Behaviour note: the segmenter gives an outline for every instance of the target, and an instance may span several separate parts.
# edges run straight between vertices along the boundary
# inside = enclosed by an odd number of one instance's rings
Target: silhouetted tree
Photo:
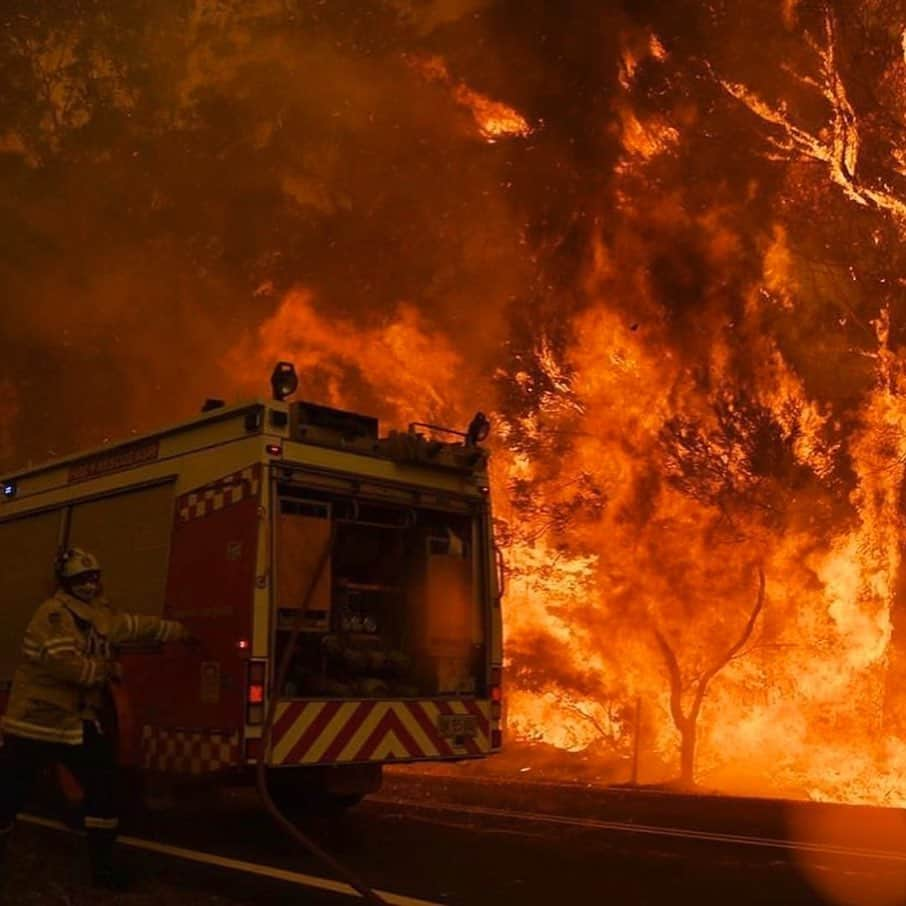
[[[731,661],[746,654],[745,647],[752,637],[756,624],[765,604],[765,577],[763,568],[758,566],[759,585],[755,603],[736,642],[724,651],[716,654],[714,661],[702,672],[691,677],[684,674],[673,646],[658,626],[653,629],[657,643],[666,665],[670,684],[670,713],[680,735],[680,781],[685,785],[694,785],[694,776],[698,720],[705,697],[711,682]]]

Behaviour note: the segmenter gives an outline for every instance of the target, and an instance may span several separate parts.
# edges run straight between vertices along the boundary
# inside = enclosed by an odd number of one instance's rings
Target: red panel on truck
[[[145,749],[148,739],[157,739],[161,732],[191,731],[222,739],[225,733],[240,734],[244,723],[244,697],[246,662],[251,650],[239,648],[240,641],[251,639],[253,600],[257,559],[258,501],[256,481],[253,495],[246,493],[240,499],[208,505],[202,492],[192,495],[202,501],[187,512],[185,504],[188,494],[178,501],[172,542],[164,617],[185,623],[201,643],[193,648],[171,643],[160,657],[130,656],[127,679],[137,731],[145,741],[131,740],[138,749]],[[147,762],[145,751],[138,757]]]

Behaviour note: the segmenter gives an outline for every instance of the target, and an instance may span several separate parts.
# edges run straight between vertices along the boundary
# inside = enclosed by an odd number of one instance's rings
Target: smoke
[[[406,305],[417,312],[426,334],[458,349],[474,391],[465,408],[488,407],[489,377],[507,335],[508,309],[530,294],[537,270],[528,239],[532,221],[517,194],[517,172],[530,150],[519,136],[489,145],[450,87],[425,80],[409,63],[413,55],[449,52],[451,78],[463,85],[473,76],[458,58],[475,36],[486,32],[483,3],[209,3],[128,3],[36,11],[25,2],[6,11],[0,63],[13,88],[0,113],[0,179],[5,187],[1,261],[4,378],[27,388],[15,426],[19,441],[3,460],[8,465],[37,460],[187,416],[209,395],[229,397],[252,386],[246,369],[223,368],[225,354],[272,315],[298,286],[309,290],[319,317],[368,332]],[[505,104],[500,80],[488,79],[484,95]],[[255,389],[265,393],[269,368],[262,362]],[[30,381],[29,370],[40,369],[43,379]]]

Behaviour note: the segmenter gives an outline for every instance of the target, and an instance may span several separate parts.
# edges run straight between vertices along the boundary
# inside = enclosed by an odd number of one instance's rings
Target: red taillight
[[[501,725],[503,708],[503,693],[502,686],[503,674],[502,667],[497,666],[491,668],[489,693],[490,701],[490,717],[492,722],[491,735],[491,749],[498,749],[502,747],[502,729]]]
[[[249,641],[245,639],[242,639],[237,642],[237,648],[240,650],[247,650],[249,647]]]
[[[278,444],[268,444],[265,449],[268,455],[273,456],[282,456],[282,446]]]
[[[264,686],[259,684],[251,684],[248,688],[248,704],[261,704],[264,700]]]
[[[499,720],[503,698],[502,687],[502,667],[492,667],[490,673],[490,685],[489,692],[492,705],[492,717]]]
[[[247,673],[246,702],[246,722],[253,725],[262,723],[264,719],[267,665],[265,661],[256,660],[248,662]]]

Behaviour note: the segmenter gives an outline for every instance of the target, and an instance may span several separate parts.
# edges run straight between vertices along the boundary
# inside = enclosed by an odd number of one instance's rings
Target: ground
[[[657,792],[625,788],[601,789],[592,785],[446,777],[407,770],[389,771],[385,789],[340,818],[300,818],[304,832],[366,881],[385,891],[451,906],[549,906],[558,903],[581,906],[610,902],[625,906],[659,906],[663,903],[694,903],[698,906],[778,906],[903,906],[906,887],[906,815],[896,810]],[[11,842],[9,888],[2,902],[26,906],[279,906],[288,903],[333,906],[351,901],[311,883],[331,873],[276,828],[251,789],[231,789],[214,799],[187,797],[127,821],[130,847],[121,847],[121,857],[137,876],[135,892],[117,895],[94,891],[89,885],[81,837],[28,823],[19,824]],[[179,847],[184,858],[150,852],[147,845]],[[212,861],[239,860],[248,864],[243,871],[214,866]]]
[[[186,887],[171,863],[156,864],[146,858],[136,859],[132,853],[124,852],[122,856],[127,867],[137,875],[135,892],[115,893],[97,890],[90,885],[84,842],[82,838],[19,823],[10,844],[7,866],[8,874],[0,899],[0,903],[21,906],[138,906],[223,906],[235,906],[239,901],[200,889],[196,886]]]

